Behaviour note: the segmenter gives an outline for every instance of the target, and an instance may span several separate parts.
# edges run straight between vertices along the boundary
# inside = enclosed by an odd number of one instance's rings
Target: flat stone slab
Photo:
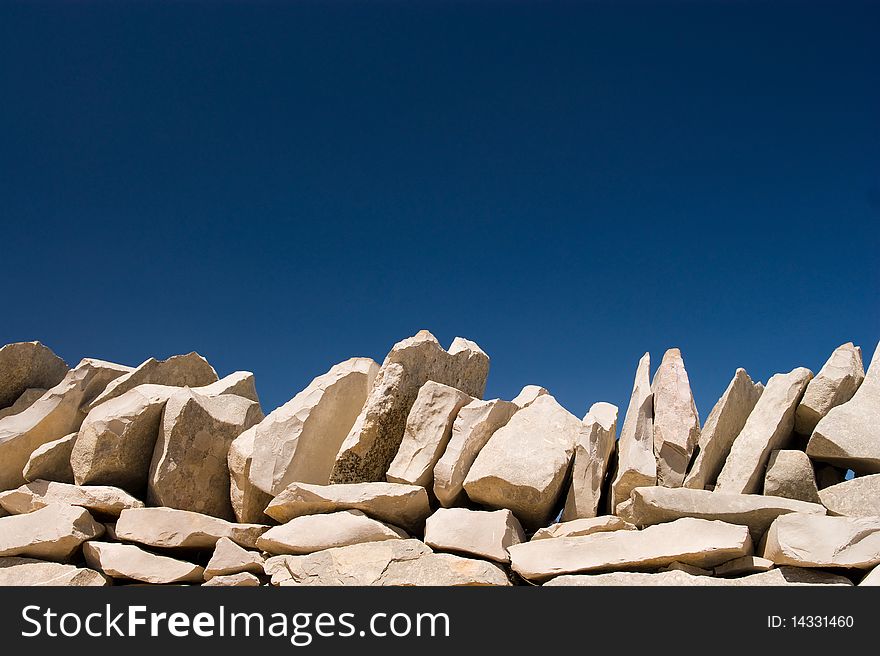
[[[274,555],[300,555],[333,548],[368,542],[405,539],[409,537],[404,531],[371,518],[357,510],[347,510],[327,514],[307,515],[295,518],[280,526],[272,527],[257,540],[257,548]]]
[[[0,518],[0,556],[22,556],[55,561],[67,561],[75,554],[84,541],[100,537],[104,532],[104,526],[94,520],[86,509],[74,506],[50,505],[30,513]]]
[[[672,571],[659,573],[617,572],[594,575],[571,575],[559,576],[544,584],[548,586],[728,586],[736,587],[804,585],[830,585],[851,586],[852,582],[848,578],[830,573],[794,567],[783,567],[739,578],[719,578],[692,575],[682,571]]]
[[[583,518],[555,524],[538,530],[531,539],[536,540],[554,538],[583,536],[595,533],[622,530],[636,530],[636,526],[619,517],[612,515],[605,515],[591,518]]]
[[[0,587],[15,586],[44,586],[97,587],[106,586],[110,583],[102,574],[94,570],[70,565],[29,558],[9,557],[0,557]]]
[[[166,508],[138,508],[121,511],[115,530],[119,540],[160,548],[213,549],[219,539],[225,537],[246,548],[255,548],[257,539],[270,527],[264,525],[232,523],[221,519],[188,511]]]
[[[715,567],[714,572],[715,576],[739,576],[767,571],[773,569],[776,565],[770,560],[757,556],[744,556],[727,562]]]
[[[508,547],[526,541],[523,529],[514,514],[508,510],[488,511],[478,511],[461,508],[440,508],[426,521],[424,542],[437,551],[448,551],[503,563],[509,563]]]
[[[96,514],[117,517],[124,510],[130,508],[140,508],[144,506],[142,502],[123,490],[108,486],[83,486],[40,480],[23,485],[16,489],[0,493],[0,505],[11,514],[21,514],[33,512],[52,504],[66,505],[83,507]]]
[[[134,545],[93,541],[83,544],[83,554],[87,564],[91,567],[115,578],[135,580],[153,584],[165,584],[203,581],[203,568],[188,562],[150,553]]]
[[[880,474],[875,474],[855,478],[823,489],[819,493],[820,500],[827,509],[829,514],[845,516],[860,517],[880,516]]]
[[[763,556],[779,565],[792,565],[800,567],[841,567],[868,569],[880,564],[880,517],[842,517],[802,514],[798,513],[783,516],[774,521],[766,534]]]

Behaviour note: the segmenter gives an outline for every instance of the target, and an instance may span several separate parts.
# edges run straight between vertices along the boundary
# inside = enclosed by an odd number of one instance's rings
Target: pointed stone
[[[245,572],[227,575],[219,575],[211,578],[204,583],[202,587],[256,587],[260,585],[260,581],[258,577],[251,573]]]
[[[43,396],[24,411],[0,420],[0,490],[10,489],[25,483],[22,472],[32,452],[45,443],[53,441],[78,430],[86,415],[81,409],[112,380],[130,370],[130,368],[97,360],[84,359],[65,375],[61,382],[47,391]]]
[[[517,412],[506,425],[494,433],[478,455],[466,477],[464,487],[469,498],[476,503],[495,509],[510,509],[526,527],[537,528],[546,525],[561,493],[577,441],[583,428],[582,422],[566,410],[551,395],[542,395],[526,408]]]
[[[206,581],[218,576],[226,576],[247,572],[262,574],[265,560],[258,552],[246,550],[228,538],[219,538],[215,546],[213,554],[204,572],[204,577]]]
[[[697,576],[712,576],[714,571],[676,561],[664,567],[658,569],[658,572],[677,571],[684,572],[690,575]]]
[[[397,453],[391,463],[385,478],[389,482],[404,483],[423,486],[430,489],[433,485],[433,469],[443,453],[450,439],[454,422],[460,409],[475,399],[459,390],[433,381],[429,381],[421,387],[408,416],[403,438]]]
[[[134,542],[153,547],[164,548],[213,549],[220,538],[226,537],[243,547],[255,548],[257,538],[270,527],[264,525],[231,523],[221,519],[197,513],[167,508],[140,508],[123,510],[116,524],[116,532],[118,539],[129,542]]]
[[[766,538],[762,556],[780,565],[792,565],[800,567],[817,567],[821,568],[842,567],[869,569],[880,564],[880,517],[838,517],[795,513],[780,517],[770,525]]]
[[[153,554],[133,545],[93,541],[83,545],[83,555],[87,564],[94,569],[114,578],[133,580],[154,584],[164,584],[194,582],[203,582],[203,568],[194,564],[168,557]]]
[[[519,407],[514,403],[497,399],[485,401],[481,400],[473,400],[460,409],[452,427],[451,435],[444,451],[434,467],[433,474],[433,492],[442,506],[449,507],[460,504],[464,495],[464,481],[474,461],[481,450],[497,430],[506,425]]]
[[[849,401],[853,396],[865,377],[861,349],[849,342],[838,347],[809,384],[797,409],[795,419],[795,432],[802,435],[811,435],[817,424],[833,408]]]
[[[436,550],[453,552],[462,555],[473,556],[503,563],[509,563],[508,547],[525,541],[525,535],[519,521],[509,510],[487,511],[476,511],[463,508],[440,508],[426,521],[424,542]]]
[[[666,351],[654,377],[652,385],[654,419],[653,424],[654,450],[657,460],[658,484],[667,487],[680,487],[684,480],[691,457],[700,435],[699,419],[683,360],[679,349],[675,348]]]
[[[302,391],[289,401],[269,414],[260,424],[251,429],[254,433],[254,449],[249,472],[251,484],[272,496],[279,494],[292,481],[327,485],[338,451],[363,407],[379,368],[371,358],[352,358],[334,366],[326,373],[317,377]]]
[[[68,483],[74,483],[73,472],[70,463],[70,457],[78,434],[74,432],[61,438],[46,443],[34,450],[31,454],[22,472],[24,479],[29,482],[40,479]]]
[[[24,391],[12,405],[5,408],[0,409],[0,419],[17,414],[24,411],[45,394],[47,390],[43,388],[29,388]]]
[[[603,487],[610,460],[616,444],[618,408],[612,404],[601,402],[593,404],[584,420],[584,428],[576,444],[570,483],[561,520],[565,522],[581,518],[589,518],[597,516]]]
[[[77,506],[85,508],[94,514],[115,517],[123,510],[129,508],[139,508],[145,506],[142,502],[120,489],[107,486],[79,486],[63,483],[38,480],[26,484],[16,489],[0,493],[0,505],[12,514],[23,514],[30,513],[53,504]]]
[[[266,552],[276,555],[300,555],[333,548],[368,542],[405,539],[409,537],[403,530],[370,518],[355,509],[325,514],[309,515],[294,518],[285,524],[271,528],[257,540],[257,547]]]
[[[819,492],[820,501],[828,510],[830,515],[836,515],[854,517],[880,516],[880,474],[874,474],[855,478],[826,488]]]
[[[812,464],[808,456],[803,451],[793,450],[778,450],[771,453],[766,470],[763,488],[763,495],[782,497],[815,503],[820,503],[819,495]]]
[[[723,394],[711,411],[701,432],[697,447],[697,455],[683,483],[683,487],[695,489],[704,489],[708,486],[714,486],[727,458],[735,439],[741,431],[764,390],[763,384],[753,382],[745,370],[739,368]]]
[[[250,470],[255,443],[256,431],[252,428],[239,435],[230,445],[227,460],[230,478],[230,501],[237,521],[245,523],[259,523],[265,521],[264,509],[271,502],[272,497],[255,486],[250,480]]]
[[[548,390],[542,387],[535,385],[526,385],[512,401],[519,409],[523,409],[532,403],[540,396],[549,394]]]
[[[851,581],[845,577],[825,572],[793,567],[781,567],[764,572],[738,578],[718,578],[703,576],[695,576],[682,571],[671,571],[659,573],[627,572],[617,572],[593,575],[571,575],[559,576],[544,584],[548,586],[697,586],[716,586],[735,587],[805,585],[833,585],[852,586]]]
[[[424,330],[415,335],[396,344],[386,358],[376,377],[366,402],[339,451],[330,478],[331,483],[357,483],[383,480],[391,462],[397,452],[403,437],[407,417],[421,387],[430,380],[453,387],[473,397],[482,398],[489,367],[489,358],[475,343],[456,337],[447,353],[432,334]]]
[[[630,400],[618,443],[618,466],[611,486],[610,507],[613,512],[622,503],[628,500],[632,490],[637,487],[655,485],[657,481],[657,467],[653,445],[653,398],[650,382],[650,355],[647,353],[640,359]]]
[[[102,574],[91,569],[77,567],[73,565],[50,562],[30,558],[8,557],[0,557],[0,587],[30,587],[34,586],[45,587],[97,587],[106,586],[110,583]]]
[[[0,349],[0,409],[13,405],[28,388],[49,389],[59,384],[68,372],[67,364],[50,349],[38,341],[7,344]]]
[[[737,558],[717,566],[714,570],[714,574],[721,577],[730,576],[730,577],[748,575],[771,570],[776,566],[772,561],[758,556],[750,555]]]
[[[816,425],[807,447],[807,454],[813,459],[829,463],[839,467],[851,469],[858,474],[880,473],[880,345],[878,345],[863,382],[850,401],[832,408]]]
[[[771,378],[740,433],[735,440],[724,466],[718,478],[715,490],[730,493],[750,494],[760,491],[767,463],[772,451],[784,448],[791,439],[796,408],[812,375],[807,368],[798,368],[786,374],[776,374]]]
[[[636,530],[636,526],[618,517],[611,515],[605,515],[597,517],[578,519],[555,524],[538,530],[530,540],[537,540],[555,538],[584,536],[595,533],[622,530]]]
[[[84,541],[99,537],[104,533],[104,527],[95,521],[86,509],[80,507],[60,505],[50,505],[31,513],[0,518],[0,556],[25,556],[47,560],[60,561],[70,560]]]

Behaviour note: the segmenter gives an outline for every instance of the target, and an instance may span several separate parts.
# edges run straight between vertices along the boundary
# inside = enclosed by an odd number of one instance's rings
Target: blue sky
[[[334,3],[49,5],[5,3],[0,8],[0,278],[3,284],[0,342],[40,339],[72,364],[87,355],[134,365],[148,357],[198,350],[221,372],[253,370],[266,411],[285,401],[334,363],[359,354],[381,359],[394,342],[427,327],[446,345],[458,334],[475,340],[493,357],[487,395],[512,398],[523,384],[542,384],[578,416],[599,399],[626,407],[637,360],[647,350],[658,364],[665,347],[681,347],[702,419],[740,365],[759,379],[803,365],[816,371],[836,346],[852,339],[870,356],[880,336],[880,66],[880,5],[853,3],[369,3]]]

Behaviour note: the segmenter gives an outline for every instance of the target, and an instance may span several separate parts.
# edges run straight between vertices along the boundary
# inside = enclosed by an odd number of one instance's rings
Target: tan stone
[[[651,391],[653,395],[653,427],[654,451],[657,461],[658,484],[667,487],[680,487],[684,480],[691,457],[700,435],[700,426],[698,414],[691,390],[688,375],[679,349],[675,348],[666,351],[653,379]]]
[[[802,435],[811,435],[817,424],[833,408],[849,401],[853,396],[865,377],[861,349],[849,342],[838,347],[809,384],[801,401],[796,410],[794,431]]]
[[[702,429],[697,447],[697,454],[684,481],[683,487],[695,489],[704,489],[708,486],[714,486],[726,460],[735,439],[741,431],[764,390],[763,384],[753,382],[745,370],[739,368],[723,394],[711,411]]]
[[[68,561],[84,541],[99,537],[104,533],[104,527],[95,521],[86,509],[80,507],[60,505],[51,505],[31,513],[0,518],[0,556],[23,556],[56,561]]]
[[[747,527],[717,521],[689,518],[683,518],[668,523],[652,526],[640,531],[620,531],[596,533],[585,536],[532,541],[510,547],[509,551],[513,570],[529,581],[540,582],[561,574],[614,570],[658,568],[676,561],[704,568],[710,568],[734,558],[752,553],[752,544]]]
[[[17,414],[24,411],[45,394],[47,390],[42,388],[29,388],[24,391],[12,405],[4,408],[0,408],[0,419]]]
[[[503,570],[497,564],[446,554],[434,554],[427,545],[417,540],[409,539],[365,543],[321,551],[305,556],[277,556],[267,560],[265,572],[272,577],[272,585],[365,586],[466,586],[482,585],[501,586],[511,585]]]
[[[404,434],[399,448],[386,473],[387,482],[405,483],[422,486],[430,489],[433,485],[433,469],[443,453],[450,439],[454,422],[460,409],[475,399],[455,388],[428,380],[420,389],[408,416]]]
[[[555,524],[538,530],[531,539],[535,540],[555,538],[585,536],[595,533],[622,530],[636,530],[636,526],[614,515],[605,515],[596,517],[578,519]]]
[[[154,584],[161,584],[203,582],[203,568],[188,562],[150,553],[134,545],[92,541],[83,545],[83,555],[88,565],[114,578],[134,580]]]
[[[504,563],[509,563],[508,547],[525,541],[525,535],[519,521],[509,510],[487,511],[476,511],[463,508],[440,508],[426,521],[424,542],[438,551],[448,551]]]
[[[511,402],[521,410],[529,405],[540,396],[549,394],[548,390],[542,387],[535,385],[525,385],[518,395]]]
[[[67,483],[74,483],[73,472],[70,463],[70,457],[78,434],[74,432],[61,438],[45,443],[32,452],[22,472],[24,479],[28,482],[41,479]]]
[[[347,510],[327,514],[307,515],[295,518],[282,525],[271,528],[257,540],[257,547],[266,552],[276,555],[292,554],[297,555],[307,554],[326,549],[362,543],[389,540],[405,539],[409,537],[403,530],[367,517],[364,513],[356,510]]]
[[[464,481],[474,461],[481,450],[497,430],[506,425],[518,408],[516,404],[498,399],[484,401],[475,399],[460,409],[452,427],[451,435],[444,451],[434,467],[433,474],[433,492],[442,506],[449,507],[460,504],[464,496]]]
[[[317,377],[292,399],[272,412],[259,424],[251,429],[254,433],[254,449],[249,474],[251,483],[269,495],[277,495],[291,482],[327,484],[339,449],[363,407],[379,368],[371,358],[352,358],[334,366],[326,373]]]
[[[757,573],[771,570],[776,566],[772,561],[758,556],[750,555],[737,558],[717,566],[714,570],[715,576],[739,576]]]
[[[803,451],[793,450],[778,450],[772,452],[766,470],[763,487],[763,493],[768,496],[775,496],[806,501],[812,503],[820,503],[819,495],[812,464],[808,456]]]
[[[791,439],[796,408],[812,375],[807,368],[797,368],[786,374],[775,374],[768,382],[761,396],[733,444],[715,487],[716,491],[747,494],[759,492],[768,460],[772,451],[784,448]]]
[[[188,511],[166,508],[139,508],[123,510],[116,524],[116,534],[120,540],[161,548],[213,549],[220,538],[226,537],[243,547],[255,548],[257,538],[270,527],[264,525],[231,523],[221,519]]]
[[[783,516],[774,521],[767,532],[762,556],[780,565],[794,565],[800,567],[845,567],[868,569],[880,563],[880,517],[837,517],[796,513]]]
[[[63,564],[28,558],[10,557],[1,557],[0,562],[0,587],[15,586],[48,586],[55,587],[62,586],[79,587],[106,586],[110,583],[102,574],[90,569],[77,567],[73,565]]]
[[[226,587],[256,587],[260,585],[260,579],[252,573],[244,572],[239,573],[227,575],[220,575],[213,577],[205,582],[202,586],[211,587],[219,586]]]
[[[629,523],[633,523],[634,519],[632,514],[633,502],[631,498],[618,505],[615,512],[617,517]]]
[[[59,384],[68,372],[67,364],[47,347],[38,341],[7,344],[0,349],[0,408],[5,408],[14,404],[28,388],[51,388]]]
[[[880,586],[880,564],[871,570],[858,584],[860,586]]]
[[[874,474],[855,478],[824,489],[819,492],[820,501],[828,510],[829,514],[833,515],[857,517],[862,516],[880,516],[880,474]]]
[[[237,371],[224,377],[213,383],[207,385],[194,387],[195,391],[205,396],[213,397],[224,395],[234,395],[259,403],[259,399],[256,390],[254,373],[246,371]]]
[[[371,482],[371,483],[316,485],[292,483],[266,507],[266,514],[282,524],[297,517],[349,510],[358,510],[375,519],[409,530],[420,529],[431,512],[426,491],[423,487],[394,483]]]
[[[620,504],[628,500],[631,492],[635,487],[654,485],[657,480],[656,462],[653,446],[653,398],[650,382],[650,355],[646,352],[639,362],[631,397],[618,442],[618,458],[617,467],[611,487],[610,508],[614,512]]]
[[[264,510],[273,498],[255,486],[250,480],[250,470],[256,433],[252,427],[232,441],[228,453],[227,462],[230,478],[230,499],[234,514],[238,522],[251,523],[257,523],[265,521]]]
[[[712,576],[714,571],[690,565],[677,561],[658,569],[658,572],[679,571],[695,576]]]
[[[565,522],[581,518],[589,518],[597,515],[609,464],[616,445],[618,408],[612,404],[600,402],[592,405],[583,422],[584,426],[575,448],[571,477],[565,504],[561,519]]]
[[[231,575],[247,572],[259,574],[263,573],[264,558],[257,552],[246,550],[228,538],[223,537],[216,542],[213,554],[204,572],[204,577],[206,581],[215,577]]]
[[[594,575],[573,575],[559,576],[544,584],[548,586],[731,586],[735,587],[801,585],[839,585],[848,586],[853,584],[847,578],[834,574],[795,567],[782,567],[765,572],[754,574],[740,578],[716,578],[704,576],[694,576],[682,571],[672,571],[660,573],[618,572]]]
[[[16,489],[0,493],[0,505],[13,514],[23,514],[32,512],[53,504],[77,506],[85,508],[94,514],[116,517],[123,510],[129,508],[139,508],[145,506],[142,502],[120,489],[107,486],[79,486],[63,483],[38,480],[26,484]]]
[[[456,337],[447,353],[427,330],[396,344],[386,358],[376,377],[366,402],[339,451],[330,478],[331,483],[357,483],[383,480],[391,462],[397,452],[404,434],[407,417],[421,387],[429,380],[448,385],[476,398],[482,398],[489,367],[489,358],[475,343]]]

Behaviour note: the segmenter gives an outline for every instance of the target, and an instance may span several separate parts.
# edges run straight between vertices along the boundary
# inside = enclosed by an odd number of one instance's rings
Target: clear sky
[[[599,399],[626,407],[638,358],[649,350],[656,365],[667,347],[681,347],[702,420],[740,365],[760,380],[801,365],[817,370],[837,344],[853,340],[871,357],[880,329],[880,4],[826,3],[515,3],[224,4],[0,4],[0,341],[42,340],[72,364],[86,355],[131,364],[197,349],[221,372],[253,370],[267,412],[338,361],[361,354],[381,360],[394,342],[427,327],[446,345],[458,334],[477,341],[493,359],[486,395],[512,398],[524,384],[542,384],[579,417]]]

